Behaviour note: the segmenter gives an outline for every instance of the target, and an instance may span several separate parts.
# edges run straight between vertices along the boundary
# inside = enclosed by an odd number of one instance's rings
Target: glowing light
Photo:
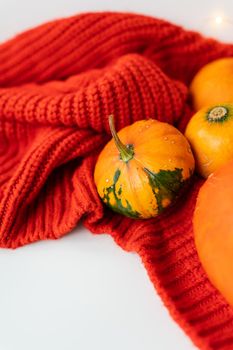
[[[223,21],[223,17],[221,16],[216,16],[215,18],[215,22],[217,25],[221,25]]]

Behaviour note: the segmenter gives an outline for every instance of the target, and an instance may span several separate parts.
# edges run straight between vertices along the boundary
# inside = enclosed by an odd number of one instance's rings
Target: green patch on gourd
[[[180,191],[183,187],[185,183],[183,180],[182,171],[184,169],[176,168],[173,170],[160,170],[157,174],[144,167],[144,171],[147,173],[150,185],[157,202],[158,208],[158,213],[161,213],[164,209],[163,204],[163,200],[168,199],[172,202],[177,198]]]
[[[122,191],[122,187],[120,187],[118,191],[118,195],[121,195]]]
[[[123,214],[129,217],[134,218],[139,218],[140,214],[136,211],[133,210],[131,204],[126,200],[127,207],[123,206],[121,198],[119,197],[122,193],[122,189],[121,186],[116,194],[116,184],[120,176],[121,172],[118,168],[114,174],[113,181],[113,185],[110,186],[106,188],[104,188],[104,194],[103,201],[113,210],[121,214]],[[111,206],[110,201],[110,194],[112,193],[116,202],[116,204]]]

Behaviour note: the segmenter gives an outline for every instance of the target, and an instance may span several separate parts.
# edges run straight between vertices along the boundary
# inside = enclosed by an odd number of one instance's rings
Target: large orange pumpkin
[[[181,132],[171,125],[154,120],[142,120],[124,128],[117,134],[114,127],[112,115],[110,118],[110,127],[113,138],[105,147],[100,154],[95,167],[94,178],[98,192],[103,201],[111,208],[116,211],[127,216],[135,218],[148,218],[156,216],[160,213],[175,200],[185,185],[192,174],[194,169],[194,159],[188,142]]]
[[[205,66],[197,73],[192,82],[190,86],[190,91],[192,98],[194,107],[196,111],[203,107],[220,103],[224,103],[233,102],[233,57],[228,58],[224,58],[213,61]]]
[[[216,286],[225,297],[228,302],[233,306],[233,161],[231,161],[208,178],[200,190],[198,196],[193,221],[195,243],[200,260],[209,277],[210,281]]]
[[[233,104],[221,104],[202,109],[195,114],[188,123],[185,133],[185,135],[189,141],[195,157],[197,170],[200,175],[206,178],[212,173],[226,163],[233,159]]]

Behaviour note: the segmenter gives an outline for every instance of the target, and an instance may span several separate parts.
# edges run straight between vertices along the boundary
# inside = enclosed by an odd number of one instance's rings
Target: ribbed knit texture
[[[132,14],[108,13],[88,13],[48,23],[26,32],[0,46],[0,246],[4,248],[15,248],[37,240],[58,238],[72,230],[81,219],[84,226],[94,233],[109,233],[124,250],[138,252],[154,285],[171,314],[200,349],[233,349],[233,311],[209,281],[199,262],[194,245],[191,221],[197,194],[202,181],[196,177],[187,193],[174,208],[170,209],[161,217],[143,221],[130,219],[114,213],[102,205],[93,182],[93,171],[97,155],[110,137],[108,114],[114,114],[117,130],[139,119],[154,118],[174,124],[183,131],[192,112],[188,96],[188,84],[199,68],[208,62],[219,57],[233,56],[233,46],[219,43],[161,20]]]

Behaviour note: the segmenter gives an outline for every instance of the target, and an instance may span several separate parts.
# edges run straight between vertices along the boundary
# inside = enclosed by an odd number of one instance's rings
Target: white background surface
[[[195,348],[190,341],[172,320],[156,294],[138,257],[123,251],[106,235],[93,236],[80,226],[73,233],[57,241],[40,242],[14,251],[0,250],[0,350],[153,350],[191,350]],[[102,10],[133,11],[165,18],[190,28],[198,30],[226,41],[233,41],[233,25],[228,21],[233,21],[233,1],[197,0],[193,1],[183,0],[145,0],[136,2],[132,0],[114,0],[110,1],[90,0],[81,1],[75,0],[0,0],[0,42],[22,30],[51,19],[71,15],[78,12]],[[222,25],[216,25],[213,18],[218,15],[224,16]]]

